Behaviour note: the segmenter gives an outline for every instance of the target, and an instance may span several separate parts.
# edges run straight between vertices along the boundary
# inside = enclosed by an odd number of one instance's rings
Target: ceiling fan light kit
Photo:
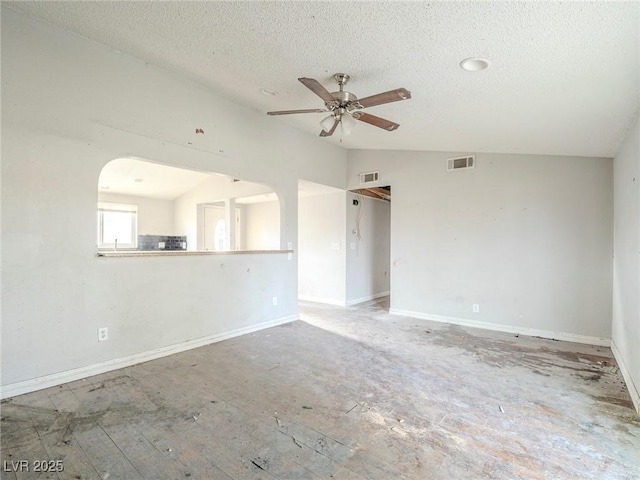
[[[350,133],[357,120],[390,131],[396,130],[400,124],[360,111],[365,108],[397,101],[411,99],[411,93],[404,88],[400,88],[386,92],[370,96],[359,100],[353,93],[344,90],[344,87],[350,79],[349,75],[338,73],[333,76],[340,89],[336,92],[330,92],[315,79],[304,77],[297,79],[325,102],[325,109],[311,109],[276,111],[267,112],[268,115],[280,115],[306,113],[324,113],[328,112],[331,114],[320,122],[322,129],[320,136],[331,136],[340,125],[340,135],[346,136]]]
[[[349,135],[351,133],[352,129],[356,123],[356,120],[349,114],[344,114],[346,115],[342,115],[341,120],[340,126],[342,135],[345,136]]]
[[[335,117],[333,115],[329,115],[320,122],[320,125],[324,131],[328,132],[333,126],[335,121]]]

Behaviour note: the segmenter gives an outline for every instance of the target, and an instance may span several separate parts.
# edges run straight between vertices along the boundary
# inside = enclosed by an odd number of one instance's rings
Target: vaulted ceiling
[[[360,98],[402,86],[411,91],[413,99],[370,108],[366,111],[401,124],[393,133],[359,122],[350,136],[323,139],[350,148],[392,149],[614,156],[640,105],[640,2],[367,2],[359,1],[303,2],[2,2],[7,6],[193,80],[262,114],[274,110],[323,107],[321,100],[296,80],[300,77],[316,78],[333,92],[333,73],[344,72],[352,77],[346,89]],[[270,118],[318,136],[319,122],[325,115],[317,113]],[[459,65],[464,58],[479,56],[491,61],[488,69],[477,72],[463,71]],[[276,91],[276,96],[261,94],[261,88]]]

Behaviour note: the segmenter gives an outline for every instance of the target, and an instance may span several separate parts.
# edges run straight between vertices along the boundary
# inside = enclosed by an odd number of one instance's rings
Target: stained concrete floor
[[[610,349],[454,326],[389,315],[385,300],[347,308],[303,304],[299,321],[98,376],[6,400],[1,404],[1,478],[137,479],[339,479],[636,479],[640,478],[640,417],[635,414]],[[14,472],[11,462],[45,460],[61,460],[64,471],[55,473]]]

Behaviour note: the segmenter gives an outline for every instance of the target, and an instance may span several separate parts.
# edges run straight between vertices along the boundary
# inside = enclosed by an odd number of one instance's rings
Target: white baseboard
[[[333,305],[338,306],[345,306],[345,302],[339,300],[328,298],[299,295],[297,300],[304,301]]]
[[[349,306],[355,305],[361,303],[390,295],[390,291],[384,291],[386,292],[382,292],[350,300],[347,300],[346,305]]]
[[[611,342],[611,349],[614,357],[619,367],[628,390],[630,395],[633,402],[634,407],[637,413],[640,414],[640,392],[634,382],[624,360],[617,347],[613,340]]]
[[[389,314],[413,317],[415,318],[470,327],[531,336],[536,336],[549,339],[554,339],[585,344],[609,347],[611,342],[611,338],[587,336],[569,333],[535,329],[501,324],[492,323],[460,318],[428,314],[391,308]]]
[[[294,321],[299,319],[297,314],[283,317],[217,334],[212,335],[132,355],[96,364],[10,384],[0,386],[0,398],[7,398],[51,387],[141,363],[228,339]]]

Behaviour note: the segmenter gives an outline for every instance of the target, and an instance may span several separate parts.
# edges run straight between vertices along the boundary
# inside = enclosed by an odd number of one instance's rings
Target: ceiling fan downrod
[[[346,74],[342,73],[337,73],[333,75],[335,80],[338,83],[339,87],[339,91],[342,92],[344,87],[350,79],[350,76]]]

